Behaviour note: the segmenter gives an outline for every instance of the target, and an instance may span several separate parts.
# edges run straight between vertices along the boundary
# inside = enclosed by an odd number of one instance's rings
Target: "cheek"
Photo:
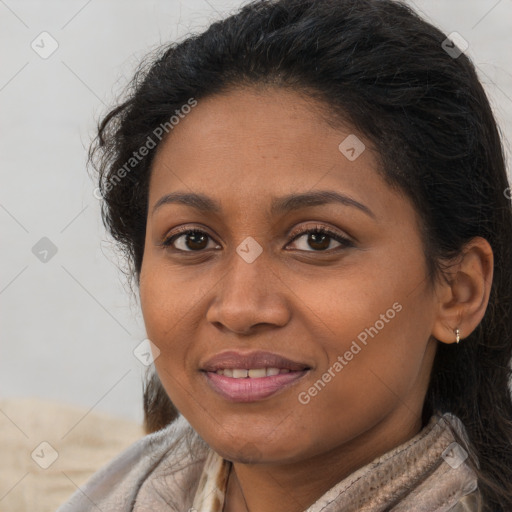
[[[192,287],[187,287],[187,283],[175,278],[177,274],[167,268],[165,264],[149,257],[145,261],[142,267],[139,287],[141,308],[147,332],[150,339],[152,334],[164,344],[167,337],[172,336],[174,330],[181,326],[187,314],[192,312],[195,301],[199,300],[201,293],[191,293]]]
[[[343,278],[320,281],[321,286],[315,289],[308,281],[296,281],[293,292],[301,298],[304,315],[313,320],[312,330],[319,348],[323,351],[324,357],[307,387],[301,388],[303,403],[308,401],[306,407],[316,411],[308,417],[313,418],[328,411],[335,430],[349,434],[375,421],[391,408],[401,402],[419,378],[424,360],[425,346],[430,334],[432,306],[430,294],[424,287],[417,287],[413,294],[410,283],[424,275],[422,267],[409,261],[401,265],[384,265],[382,259],[343,273]]]
[[[164,279],[165,274],[158,267],[152,267],[148,265],[141,271],[140,284],[140,301],[147,337],[157,346],[160,351],[159,357],[155,360],[155,366],[160,376],[164,375],[166,370],[172,371],[173,376],[176,372],[176,368],[183,369],[183,361],[185,354],[186,345],[179,342],[180,327],[182,328],[190,307],[180,298],[180,290]]]
[[[162,280],[157,278],[159,274],[156,269],[150,268],[146,265],[141,272],[140,283],[140,298],[141,308],[148,337],[159,346],[161,351],[163,347],[162,348],[158,342],[162,332],[168,328],[167,324],[173,316],[167,313],[169,305],[169,293],[164,293],[164,288]]]
[[[409,394],[421,374],[424,353],[421,340],[414,340],[407,335],[411,329],[406,318],[407,312],[403,309],[377,333],[369,327],[374,327],[375,320],[367,327],[354,320],[351,328],[339,321],[339,329],[344,334],[324,347],[328,354],[329,363],[324,367],[319,367],[308,383],[297,391],[300,405],[298,409],[299,421],[304,430],[301,434],[305,446],[314,446],[316,450],[328,450],[332,444],[343,443],[377,424],[393,410],[409,403]],[[356,336],[361,332],[369,335],[363,344]],[[328,418],[328,421],[319,422],[317,418]]]
[[[168,305],[159,301],[159,293],[150,285],[150,281],[146,281],[143,288],[141,279],[141,304],[147,337],[159,348],[159,354],[154,361],[156,372],[166,393],[176,408],[182,413],[187,413],[187,397],[182,388],[186,378],[184,362],[186,358],[185,347],[177,341],[176,335],[173,331],[176,321],[173,315],[169,313]]]
[[[139,291],[141,308],[147,336],[160,350],[159,356],[155,360],[155,368],[166,392],[173,403],[184,415],[190,414],[191,399],[188,382],[192,371],[197,371],[193,366],[194,361],[189,355],[192,348],[190,341],[194,336],[189,325],[194,314],[194,309],[199,307],[203,290],[191,286],[185,289],[187,283],[172,279],[173,274],[163,265],[153,261],[149,257],[145,262],[141,270]]]

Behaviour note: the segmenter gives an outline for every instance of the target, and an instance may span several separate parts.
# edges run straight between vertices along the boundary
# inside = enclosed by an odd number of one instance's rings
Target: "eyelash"
[[[340,243],[342,245],[334,249],[330,249],[326,251],[301,251],[305,252],[331,253],[337,249],[344,248],[353,247],[354,244],[347,238],[327,227],[318,225],[312,228],[306,229],[297,233],[292,233],[292,242],[306,234],[323,234],[328,235],[328,237]],[[177,252],[186,253],[202,252],[205,250],[193,251],[184,251],[180,249],[173,248],[172,245],[176,239],[184,235],[195,233],[205,234],[207,236],[212,239],[208,233],[200,229],[192,228],[188,228],[178,228],[178,231],[163,241],[161,245],[169,249],[173,249]]]

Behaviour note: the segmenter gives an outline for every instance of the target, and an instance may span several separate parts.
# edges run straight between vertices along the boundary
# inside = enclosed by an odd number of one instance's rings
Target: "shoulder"
[[[114,511],[119,512],[133,510],[133,505],[137,499],[138,492],[148,478],[161,464],[164,459],[172,467],[174,461],[177,470],[182,467],[181,461],[185,460],[185,465],[190,465],[192,454],[191,445],[203,446],[203,442],[184,417],[180,414],[175,420],[163,429],[143,437],[127,448],[99,470],[64,503],[56,512],[86,512],[100,509],[104,512]]]

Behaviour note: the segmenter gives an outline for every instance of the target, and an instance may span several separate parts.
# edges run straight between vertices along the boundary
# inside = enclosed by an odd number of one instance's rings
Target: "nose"
[[[263,252],[255,261],[249,263],[235,252],[233,256],[233,261],[229,263],[229,269],[215,288],[215,296],[210,305],[207,312],[207,320],[218,328],[242,335],[249,335],[264,328],[271,328],[282,327],[287,324],[291,316],[286,294],[287,287],[274,269],[270,265]]]

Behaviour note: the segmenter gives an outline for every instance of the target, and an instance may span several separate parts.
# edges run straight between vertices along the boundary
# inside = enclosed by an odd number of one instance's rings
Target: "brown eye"
[[[311,229],[305,230],[298,233],[293,237],[292,242],[307,235],[306,243],[307,247],[298,250],[309,252],[327,252],[330,248],[332,241],[336,241],[339,245],[333,249],[352,247],[353,243],[346,237],[324,226],[317,226]],[[214,243],[213,247],[208,247],[208,242],[214,240],[204,230],[185,228],[163,240],[162,245],[178,252],[200,252],[209,248],[220,248],[220,246]]]
[[[169,237],[161,244],[167,247],[171,247],[179,251],[188,252],[198,252],[207,248],[208,242],[211,237],[206,232],[195,229],[188,229]],[[174,242],[179,242],[180,246],[176,246]]]
[[[306,244],[314,251],[309,251],[306,249],[299,249],[309,252],[326,252],[334,239],[342,247],[350,247],[354,245],[349,239],[334,231],[322,226],[318,226],[312,229],[305,230],[295,235],[292,241],[294,241],[307,235]]]

